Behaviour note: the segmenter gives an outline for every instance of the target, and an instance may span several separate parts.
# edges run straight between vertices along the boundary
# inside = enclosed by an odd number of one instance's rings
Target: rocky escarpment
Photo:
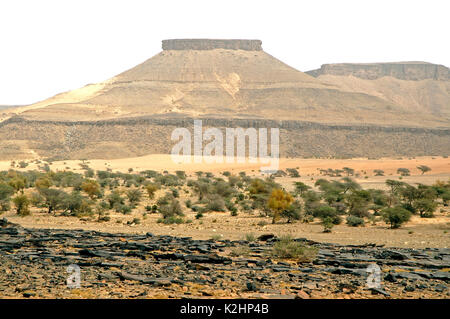
[[[0,158],[4,160],[18,159],[18,154],[24,154],[19,158],[27,158],[25,154],[37,154],[42,157],[56,159],[105,158],[122,158],[155,154],[169,154],[175,143],[171,140],[171,132],[178,127],[186,127],[192,132],[194,118],[138,118],[91,122],[87,121],[69,122],[47,121],[29,121],[16,117],[0,124]],[[280,157],[329,157],[340,158],[363,157],[375,158],[397,156],[450,155],[450,128],[437,129],[410,127],[386,127],[371,125],[328,125],[310,122],[292,121],[279,121],[263,119],[217,119],[205,118],[202,123],[204,128],[213,127],[221,128],[224,133],[224,128],[229,127],[280,128]]]
[[[306,73],[315,77],[322,75],[353,76],[364,79],[374,80],[385,76],[389,76],[403,80],[419,81],[427,79],[440,80],[446,81],[450,79],[450,69],[442,65],[438,65],[424,62],[399,62],[397,63],[369,63],[365,64],[359,63],[324,64],[318,69],[306,72]]]
[[[5,219],[0,219],[0,297],[31,298],[157,298],[215,297],[242,298],[343,298],[347,296],[354,298],[449,298],[448,283],[450,279],[450,250],[445,248],[408,249],[386,248],[372,244],[347,246],[314,242],[304,238],[297,238],[297,242],[313,248],[317,253],[304,260],[283,260],[273,254],[273,248],[278,239],[272,234],[262,235],[255,242],[222,240],[196,240],[189,237],[156,236],[150,233],[142,234],[120,234],[83,230],[45,229],[29,229],[10,223]],[[80,276],[79,289],[68,288],[67,281],[70,274],[68,265],[78,269]],[[370,266],[378,270],[379,286],[367,286]]]
[[[261,46],[262,42],[261,40],[240,40],[238,39],[234,40],[212,39],[175,39],[171,40],[162,40],[162,50],[208,50],[219,49],[236,50],[259,51],[263,50]]]

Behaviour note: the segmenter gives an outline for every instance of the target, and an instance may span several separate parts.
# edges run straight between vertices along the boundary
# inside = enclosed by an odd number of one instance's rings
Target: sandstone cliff
[[[387,76],[405,80],[418,81],[427,79],[440,80],[446,81],[450,79],[450,69],[442,65],[438,65],[424,62],[399,62],[397,63],[380,63],[354,64],[350,63],[332,64],[325,64],[319,69],[306,72],[306,73],[315,77],[328,74],[330,75],[347,76],[351,75],[359,78],[372,80]]]
[[[232,40],[210,39],[174,39],[172,40],[162,40],[162,46],[163,50],[209,50],[218,49],[237,50],[258,51],[262,51],[262,41],[258,40]]]

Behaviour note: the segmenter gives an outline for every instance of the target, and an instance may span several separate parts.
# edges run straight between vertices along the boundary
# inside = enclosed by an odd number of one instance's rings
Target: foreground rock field
[[[318,252],[313,262],[298,262],[294,260],[278,259],[272,253],[276,237],[269,235],[260,237],[257,241],[195,240],[189,237],[181,237],[127,234],[115,234],[84,230],[28,229],[1,219],[0,224],[0,297],[5,298],[287,298],[450,298],[448,283],[450,279],[450,249],[442,248],[411,249],[405,248],[384,248],[373,244],[361,245],[343,245],[319,243],[300,238],[295,241],[318,248]],[[381,269],[381,287],[372,289],[367,287],[368,265],[376,263]],[[81,287],[68,289],[66,282],[68,277],[67,266],[77,264],[81,271]]]

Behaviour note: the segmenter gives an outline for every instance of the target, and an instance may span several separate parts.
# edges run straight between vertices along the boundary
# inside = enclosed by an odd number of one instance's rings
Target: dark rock
[[[376,253],[376,257],[380,259],[386,259],[401,260],[405,260],[409,259],[409,256],[405,254],[396,251],[390,250],[384,250],[377,254]]]
[[[434,279],[443,280],[447,282],[450,281],[450,272],[438,272],[440,271],[432,273],[431,274],[431,278]]]
[[[290,268],[286,267],[280,267],[274,266],[270,268],[273,270],[271,271],[278,272],[287,272],[291,270]]]
[[[310,297],[308,293],[302,290],[301,290],[297,292],[296,299],[310,299]]]
[[[121,268],[125,265],[119,263],[115,263],[101,262],[99,266],[102,267],[107,268],[112,267]]]
[[[220,256],[213,254],[209,255],[185,255],[184,258],[185,261],[189,261],[193,263],[204,263],[223,264],[230,263],[233,261],[229,258]]]
[[[172,280],[169,278],[148,278],[143,281],[144,284],[149,284],[153,286],[159,287],[160,286],[169,286],[172,284]]]
[[[384,280],[390,282],[395,283],[397,280],[397,276],[396,278],[395,274],[389,273],[384,277]]]
[[[100,280],[105,280],[103,279],[110,280],[114,280],[118,278],[117,275],[110,273],[102,273],[98,274],[98,276],[99,281]]]
[[[273,234],[264,234],[260,236],[257,239],[260,241],[268,241],[269,239],[273,239],[277,237]]]
[[[175,253],[153,253],[151,254],[155,259],[159,260],[162,259],[173,260],[177,260],[185,258],[183,254]]]
[[[272,295],[262,296],[262,298],[269,299],[278,299],[289,300],[296,299],[297,295],[286,295],[278,294],[274,294]]]
[[[246,285],[248,291],[257,291],[257,287],[255,283],[253,282],[247,282]]]
[[[106,258],[111,256],[109,252],[97,250],[97,251],[92,250],[88,249],[82,249],[78,252],[80,256],[91,257],[102,257]]]
[[[9,223],[7,219],[6,218],[2,218],[1,220],[0,218],[0,227],[6,227]]]
[[[303,283],[303,288],[306,288],[310,290],[314,290],[319,288],[317,283],[312,281],[308,281],[308,282]]]
[[[441,284],[437,284],[434,288],[435,291],[439,292],[443,292],[447,290],[449,288],[445,285]]]
[[[135,275],[129,274],[125,272],[121,272],[117,274],[121,280],[126,280],[137,281],[145,284],[149,284],[155,286],[167,286],[172,284],[171,279],[167,278],[150,278],[145,276]]]
[[[312,268],[298,268],[299,271],[306,273],[310,273],[314,272],[314,269]]]
[[[15,228],[0,228],[0,234],[13,235],[17,235],[19,233],[17,229]]]
[[[427,289],[428,287],[428,285],[422,283],[418,283],[417,285],[416,283],[416,288],[419,289]]]
[[[417,280],[421,280],[422,278],[421,276],[415,273],[405,272],[400,272],[392,274],[396,279],[401,278],[399,279]]]
[[[403,289],[407,292],[413,292],[415,291],[415,287],[411,285],[408,285]]]
[[[333,274],[337,274],[341,275],[350,274],[358,276],[363,276],[367,275],[367,271],[364,269],[357,269],[341,268],[337,268],[331,271]]]
[[[27,298],[36,296],[36,293],[32,291],[27,291],[22,293],[23,297]]]
[[[262,266],[262,267],[266,266],[267,262],[264,260],[259,260],[256,262],[256,266]]]
[[[383,289],[379,288],[370,288],[370,289],[373,295],[374,294],[381,294],[385,296],[390,296],[390,294]]]

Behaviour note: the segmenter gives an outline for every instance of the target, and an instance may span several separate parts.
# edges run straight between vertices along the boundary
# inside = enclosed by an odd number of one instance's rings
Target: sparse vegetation
[[[81,217],[105,221],[111,218],[109,214],[113,211],[126,215],[144,210],[144,220],[147,213],[160,213],[162,217],[159,222],[170,224],[183,223],[186,213],[194,213],[190,219],[200,219],[212,212],[229,212],[230,218],[243,214],[251,214],[263,218],[272,217],[272,223],[280,222],[291,223],[298,221],[309,223],[319,218],[325,232],[331,232],[333,226],[341,223],[345,219],[348,226],[363,226],[366,220],[375,225],[378,216],[389,224],[391,228],[397,228],[409,220],[403,210],[421,217],[433,217],[436,211],[449,205],[450,199],[450,182],[437,181],[432,187],[421,184],[413,185],[397,180],[386,179],[387,191],[379,189],[364,189],[349,176],[366,173],[362,170],[357,172],[348,167],[338,170],[322,170],[322,173],[347,176],[330,180],[323,178],[317,179],[312,187],[303,182],[295,181],[293,192],[287,192],[276,182],[274,177],[265,178],[251,177],[243,172],[236,175],[226,171],[217,177],[207,172],[199,172],[193,177],[188,177],[184,171],[178,171],[173,174],[150,171],[120,173],[109,170],[86,173],[90,168],[84,163],[85,174],[80,174],[69,171],[18,171],[11,169],[0,173],[0,211],[7,211],[11,209],[11,198],[20,194],[27,195],[28,205],[18,207],[22,212],[26,212],[25,206],[31,211],[33,207],[46,209],[48,214]],[[252,224],[256,226],[263,227],[267,225],[267,219]],[[291,175],[295,175],[294,168],[286,171]],[[400,173],[407,174],[405,170],[399,169]]]
[[[291,236],[287,235],[281,237],[273,246],[272,254],[274,258],[287,259],[293,259],[299,262],[310,262],[314,260],[318,250],[314,247],[307,246],[295,241]]]

